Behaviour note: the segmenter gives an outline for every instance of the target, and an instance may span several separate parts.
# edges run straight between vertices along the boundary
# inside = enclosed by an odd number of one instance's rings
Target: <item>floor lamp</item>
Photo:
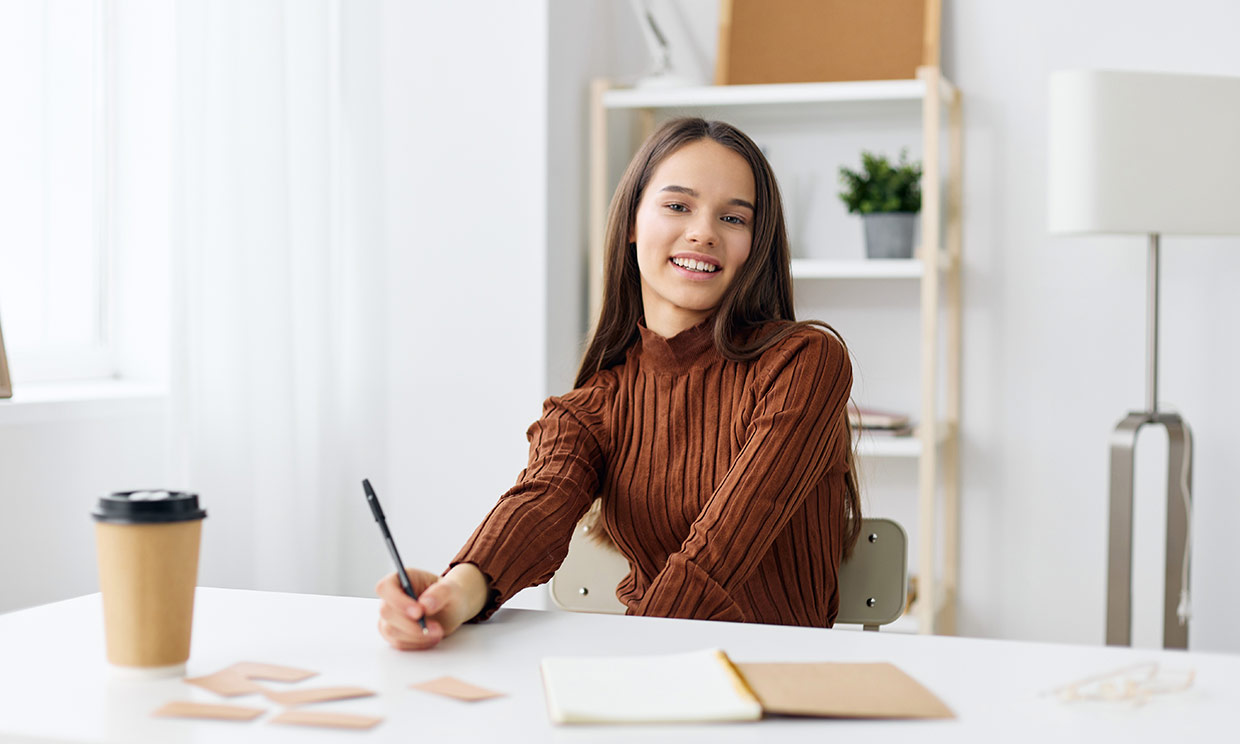
[[[1134,450],[1139,429],[1150,424],[1164,426],[1169,437],[1163,645],[1168,648],[1187,648],[1188,547],[1192,452],[1190,427],[1178,414],[1158,408],[1159,239],[1161,235],[1240,235],[1240,78],[1139,72],[1075,70],[1052,73],[1049,86],[1048,225],[1053,234],[1140,234],[1148,237],[1146,408],[1130,413],[1118,424],[1111,438],[1106,644],[1131,646],[1131,613]]]

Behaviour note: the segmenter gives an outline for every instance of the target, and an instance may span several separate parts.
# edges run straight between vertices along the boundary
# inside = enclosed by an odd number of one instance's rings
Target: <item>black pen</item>
[[[396,574],[405,593],[410,597],[416,600],[418,598],[415,590],[406,572],[396,546],[386,523],[385,517],[376,495],[367,478],[362,481],[366,498],[375,519],[379,526],[389,552],[396,566]],[[424,615],[418,621],[424,634],[429,633]]]

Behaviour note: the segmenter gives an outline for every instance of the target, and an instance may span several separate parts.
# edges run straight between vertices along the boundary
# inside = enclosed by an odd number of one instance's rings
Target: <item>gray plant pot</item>
[[[871,259],[909,259],[913,257],[914,236],[918,213],[890,212],[888,213],[871,213],[862,215],[865,236],[866,256]]]

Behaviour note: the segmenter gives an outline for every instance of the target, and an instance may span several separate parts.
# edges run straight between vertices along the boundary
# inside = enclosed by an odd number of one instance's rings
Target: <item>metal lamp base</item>
[[[1192,455],[1190,430],[1179,414],[1159,412],[1133,412],[1118,424],[1111,437],[1110,478],[1110,506],[1106,638],[1107,645],[1131,646],[1131,618],[1134,452],[1138,433],[1141,427],[1151,423],[1161,425],[1166,429],[1169,441],[1168,464],[1163,644],[1165,648],[1187,649],[1188,645],[1188,626],[1179,622],[1178,609],[1182,587],[1182,563],[1187,535],[1188,517],[1181,493],[1181,484],[1187,482],[1191,490]]]

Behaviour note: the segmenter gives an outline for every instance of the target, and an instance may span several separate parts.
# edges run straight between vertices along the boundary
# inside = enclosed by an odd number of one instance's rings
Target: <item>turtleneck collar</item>
[[[713,316],[670,338],[666,338],[647,328],[643,321],[638,323],[640,337],[637,350],[642,366],[658,372],[671,373],[678,373],[714,358],[713,327]]]

